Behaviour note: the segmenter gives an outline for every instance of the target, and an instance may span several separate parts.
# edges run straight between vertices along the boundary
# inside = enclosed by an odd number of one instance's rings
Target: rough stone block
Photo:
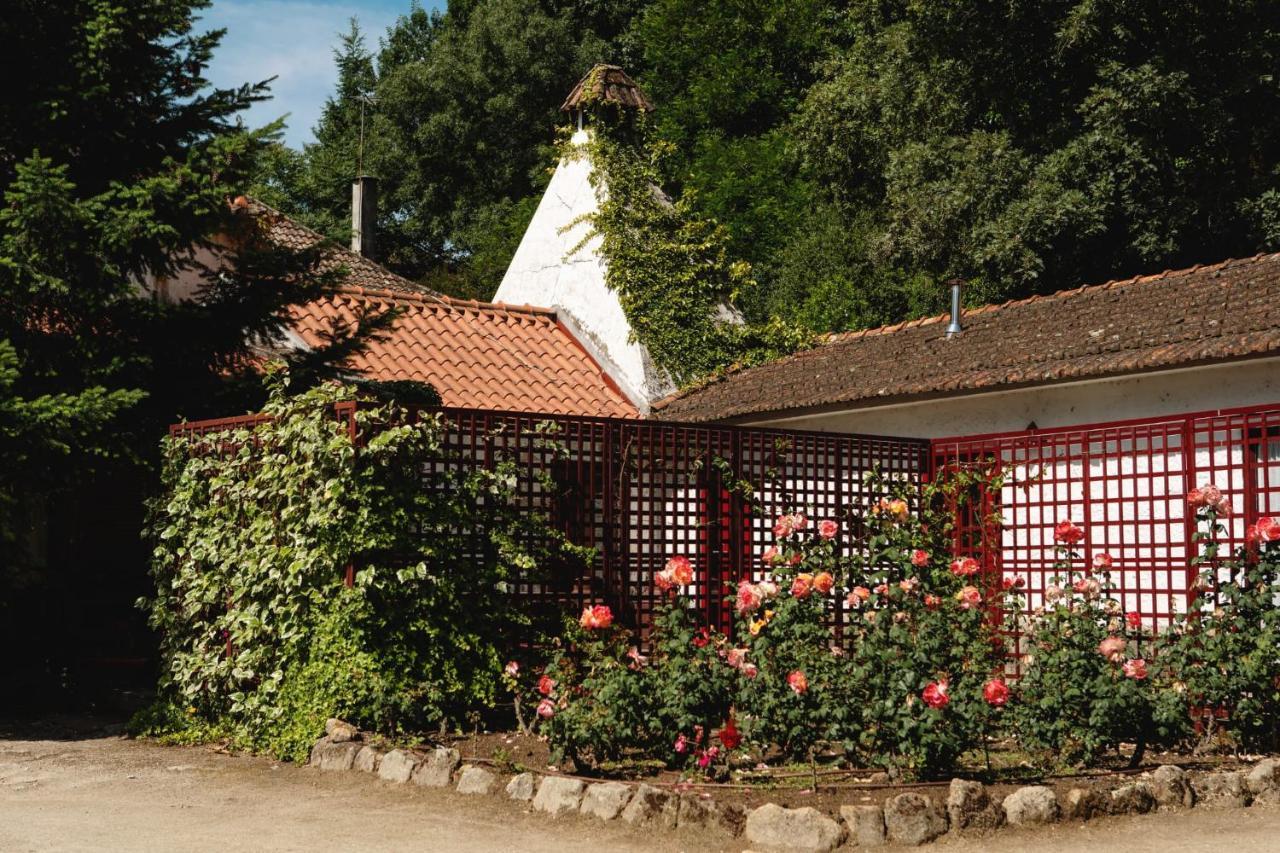
[[[1192,785],[1197,801],[1204,807],[1213,809],[1242,807],[1250,805],[1253,798],[1245,781],[1244,775],[1240,772],[1223,771],[1205,774],[1192,780]]]
[[[1274,788],[1280,788],[1280,759],[1269,758],[1261,761],[1248,771],[1244,781],[1250,793],[1257,795]]]
[[[619,816],[630,799],[632,794],[630,786],[617,782],[606,782],[589,785],[586,789],[580,808],[582,813],[604,820],[613,820]]]
[[[354,725],[335,718],[330,718],[325,724],[325,733],[333,743],[342,743],[360,739],[359,731]]]
[[[636,789],[630,801],[622,813],[622,819],[628,823],[638,826],[655,826],[661,828],[670,829],[676,827],[679,804],[679,800],[674,794],[642,783]]]
[[[1150,787],[1147,783],[1139,781],[1122,786],[1112,791],[1110,799],[1109,812],[1116,815],[1149,813],[1156,808],[1157,802]]]
[[[1018,789],[1003,800],[1003,807],[1008,823],[1016,825],[1031,825],[1048,823],[1056,820],[1059,811],[1056,796],[1052,789],[1044,786],[1029,786]]]
[[[357,753],[353,765],[353,769],[365,772],[372,773],[377,772],[381,758],[380,751],[371,746],[363,745]]]
[[[1061,804],[1061,817],[1065,819],[1082,820],[1088,820],[1101,815],[1107,814],[1110,804],[1109,795],[1096,789],[1090,789],[1072,788],[1065,796]]]
[[[417,756],[408,751],[396,749],[387,753],[382,757],[378,770],[378,777],[386,781],[397,783],[405,783],[409,781],[418,765],[420,760]]]
[[[848,805],[840,807],[840,815],[846,826],[849,845],[857,847],[875,847],[887,844],[886,830],[883,809],[876,805]]]
[[[994,806],[985,788],[981,783],[971,780],[953,779],[950,786],[946,807],[951,830],[955,832],[972,831],[988,831],[996,828],[1003,823],[1003,810]]]
[[[947,817],[929,797],[914,791],[896,795],[884,804],[884,814],[887,836],[891,842],[906,845],[920,845],[933,840],[947,831]]]
[[[533,799],[536,787],[535,778],[532,773],[526,772],[513,776],[504,789],[510,799],[527,802]]]
[[[840,845],[844,835],[840,826],[835,820],[810,807],[789,809],[770,803],[754,809],[748,814],[745,826],[746,839],[750,843],[769,850],[827,853]]]
[[[321,771],[343,771],[352,769],[357,754],[361,748],[361,744],[352,742],[343,742],[341,743],[329,743],[319,748],[318,760],[316,764]],[[312,756],[313,762],[318,757],[314,749]]]
[[[474,765],[469,765],[463,768],[458,781],[457,790],[459,794],[490,794],[498,784],[498,778],[496,774],[485,768]]]
[[[581,780],[548,776],[542,779],[533,801],[533,809],[553,815],[557,815],[578,810],[586,786]]]
[[[1195,795],[1188,774],[1180,768],[1172,765],[1164,765],[1152,772],[1150,785],[1152,793],[1160,806],[1168,808],[1191,808],[1195,802]]]
[[[451,784],[454,770],[460,765],[460,753],[455,749],[438,747],[426,755],[413,774],[412,781],[418,785],[432,787],[445,787]]]

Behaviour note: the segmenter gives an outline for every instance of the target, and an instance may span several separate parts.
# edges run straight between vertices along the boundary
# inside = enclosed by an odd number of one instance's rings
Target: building
[[[948,334],[949,314],[874,329],[833,335],[817,347],[672,394],[654,405],[656,417],[680,421],[711,421],[829,431],[937,438],[1154,418],[1280,402],[1280,255],[1272,254],[1127,279],[962,311],[959,333]]]

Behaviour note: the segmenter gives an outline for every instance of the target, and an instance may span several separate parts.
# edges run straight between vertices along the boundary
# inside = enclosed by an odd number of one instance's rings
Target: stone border
[[[765,850],[827,852],[842,846],[923,845],[948,833],[984,834],[1006,825],[1033,826],[1059,821],[1192,808],[1240,808],[1254,803],[1280,805],[1280,759],[1267,758],[1244,770],[1192,773],[1168,764],[1110,790],[1071,788],[1062,799],[1048,786],[1023,786],[997,802],[980,782],[953,778],[944,803],[917,791],[902,792],[879,805],[845,805],[838,820],[812,807],[789,809],[769,802],[748,812],[740,805],[720,803],[710,797],[651,786],[610,781],[590,783],[578,778],[523,772],[504,781],[494,769],[478,764],[463,764],[458,750],[440,747],[429,751],[396,749],[384,752],[364,742],[360,733],[351,725],[330,719],[324,736],[313,746],[309,763],[323,771],[357,770],[373,774],[386,781],[436,787],[454,786],[463,795],[498,795],[500,790],[510,799],[530,803],[533,809],[553,816],[574,813],[608,821],[619,819],[637,827],[688,830],[733,839],[743,835],[748,843]]]

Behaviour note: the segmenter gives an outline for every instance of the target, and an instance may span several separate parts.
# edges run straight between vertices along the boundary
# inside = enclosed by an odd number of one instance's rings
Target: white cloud
[[[378,40],[401,13],[407,12],[410,0],[251,0],[216,0],[196,26],[201,30],[223,28],[227,31],[206,75],[215,86],[228,87],[278,77],[271,86],[273,98],[250,109],[245,115],[246,122],[257,127],[288,113],[285,141],[296,148],[313,139],[312,130],[336,81],[333,49],[352,16],[358,18],[370,49],[377,50]]]

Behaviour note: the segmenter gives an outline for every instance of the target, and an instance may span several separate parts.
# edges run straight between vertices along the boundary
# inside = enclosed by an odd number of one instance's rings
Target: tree
[[[807,96],[796,126],[808,172],[856,218],[869,211],[877,222],[867,256],[878,267],[903,267],[939,279],[958,274],[972,279],[971,300],[989,301],[1275,248],[1280,83],[1273,72],[1280,43],[1280,8],[1264,2],[1131,4],[1060,1],[968,4],[857,2],[848,12],[839,54]]]
[[[0,93],[0,345],[0,533],[2,602],[13,605],[4,625],[53,661],[92,633],[96,650],[122,638],[113,631],[145,577],[138,536],[147,469],[165,425],[181,417],[248,406],[258,393],[257,348],[280,339],[290,306],[315,297],[332,284],[332,275],[317,274],[318,249],[292,253],[269,242],[256,219],[229,203],[243,188],[250,167],[278,129],[246,130],[236,115],[267,94],[266,83],[212,90],[202,74],[222,34],[197,32],[194,13],[208,4],[183,0],[122,0],[109,4],[78,0],[55,4],[18,0],[0,14],[0,37],[8,47],[5,59],[25,81]],[[201,283],[193,299],[175,304],[155,297],[161,283],[186,277]],[[325,352],[305,354],[313,378],[325,373]],[[331,353],[349,352],[353,341],[342,340]]]

